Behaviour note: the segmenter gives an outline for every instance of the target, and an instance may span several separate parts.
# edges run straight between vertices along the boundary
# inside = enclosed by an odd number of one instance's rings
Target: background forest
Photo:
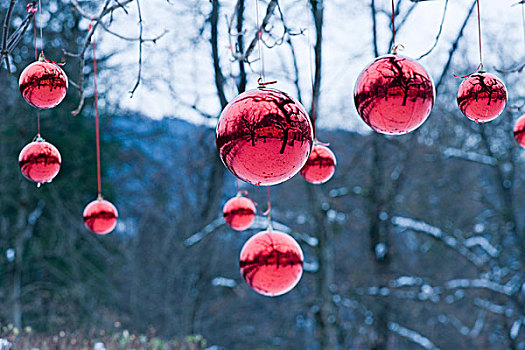
[[[33,59],[33,28],[31,24],[0,70],[0,107],[0,336],[20,346],[43,347],[43,340],[27,331],[46,337],[67,332],[76,343],[61,343],[64,350],[82,342],[80,333],[93,341],[81,343],[89,349],[106,334],[118,334],[115,348],[139,348],[128,332],[166,339],[184,339],[196,349],[525,349],[525,190],[525,156],[511,135],[514,122],[525,110],[524,53],[521,18],[524,5],[514,6],[512,1],[498,1],[499,22],[484,22],[486,69],[502,77],[510,94],[506,111],[489,124],[475,124],[460,114],[455,97],[460,80],[452,76],[474,71],[477,64],[476,2],[395,0],[399,41],[407,44],[406,55],[416,58],[437,43],[421,62],[430,68],[439,97],[427,122],[410,134],[392,137],[371,133],[359,121],[352,102],[353,83],[365,63],[391,49],[390,1],[259,0],[259,20],[263,33],[266,77],[309,107],[314,99],[318,112],[318,139],[329,143],[338,160],[335,176],[326,185],[310,185],[299,176],[272,188],[272,216],[275,228],[294,235],[305,253],[304,275],[295,289],[283,296],[269,299],[253,292],[239,275],[238,256],[243,243],[267,224],[260,214],[252,228],[243,232],[232,231],[222,220],[222,204],[236,193],[236,182],[217,156],[214,127],[223,107],[239,93],[256,86],[260,61],[252,44],[256,35],[255,1],[99,0],[41,0],[46,57],[57,61],[66,56],[65,70],[71,82],[67,98],[59,107],[41,113],[42,135],[59,149],[64,163],[54,182],[38,189],[21,175],[17,162],[18,153],[36,134],[36,112],[19,96],[18,75]],[[119,207],[118,228],[108,236],[95,236],[83,227],[82,210],[96,195],[94,110],[89,26],[91,18],[102,53],[99,59],[102,121],[102,154],[104,195]],[[13,33],[28,15],[24,1],[1,1],[2,17],[15,2],[9,30]],[[240,184],[258,204],[259,214],[266,209],[266,189]],[[424,6],[434,6],[432,21],[424,22]],[[494,17],[494,3],[482,1],[486,15]],[[84,101],[80,115],[70,115]]]

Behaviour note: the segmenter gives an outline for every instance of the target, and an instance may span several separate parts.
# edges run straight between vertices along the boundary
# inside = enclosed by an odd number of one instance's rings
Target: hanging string
[[[33,25],[34,43],[35,61],[38,60],[37,39],[37,33],[36,16],[33,16]],[[37,138],[41,137],[40,136],[40,109],[37,109]],[[35,13],[36,9],[30,4],[28,4],[25,11]]]
[[[266,216],[267,216],[268,224],[268,230],[270,231],[272,230],[271,219],[271,199],[270,186],[267,186],[267,210],[262,214]]]
[[[523,2],[522,4],[521,2],[522,16],[522,23],[523,29],[524,51],[524,56],[525,54],[525,2]]]
[[[479,0],[477,0],[477,7],[478,27],[478,33],[479,51],[480,63],[478,67],[478,70],[483,71],[484,69],[483,65],[482,48],[482,39],[481,24],[480,5]]]
[[[40,36],[40,44],[41,54],[43,57],[43,46],[44,48],[43,39],[43,29],[42,20],[42,9],[41,0],[39,0],[39,18]]]
[[[236,193],[239,194],[240,192],[239,180],[237,179],[233,180],[235,181]]]
[[[396,44],[396,37],[395,18],[395,9],[394,0],[392,0],[391,3],[391,9],[392,17],[391,15],[392,29],[392,49],[391,53],[395,55],[395,53],[396,55],[398,50],[403,50],[404,46],[401,44]]]
[[[309,64],[309,69],[311,84],[312,93],[311,108],[311,119],[314,138],[314,142],[317,142],[316,135],[316,126],[315,128],[316,120],[315,97],[315,91],[314,76],[312,60],[312,52],[313,48],[312,48],[310,32],[312,27],[311,24],[310,16],[307,16],[308,20],[307,21],[307,38],[308,42]],[[313,7],[310,11],[310,5],[307,0],[306,5],[306,10],[307,14],[312,12],[312,20],[315,21],[315,17],[313,17]]]
[[[260,72],[258,82],[260,87],[266,85],[266,83],[264,83],[264,74],[265,76],[264,67],[264,58],[263,56],[261,39],[262,35],[262,29],[260,28],[259,17],[259,0],[255,0],[256,2],[256,16],[257,34],[257,38],[258,50],[260,65]]]
[[[36,16],[33,16],[33,21],[34,43],[35,61],[38,60],[37,45],[37,31],[36,20]]]
[[[391,0],[391,4],[392,18],[391,17],[392,24],[392,31],[393,37],[392,41],[393,45],[393,51],[396,47],[396,38],[395,19],[395,9],[394,0]]]
[[[96,135],[96,142],[97,174],[98,194],[99,199],[102,197],[101,188],[101,171],[100,148],[100,142],[99,119],[98,99],[97,78],[97,69],[96,48],[96,44],[94,36],[92,38],[93,66],[94,68],[94,101],[95,113]],[[91,31],[91,24],[89,29]]]
[[[37,135],[40,135],[40,111],[41,110],[37,109]]]
[[[481,24],[481,20],[480,9],[479,0],[476,0],[477,8],[478,31],[479,56],[480,62],[477,68],[476,72],[471,73],[463,76],[459,76],[455,74],[453,74],[454,77],[459,79],[463,79],[469,77],[474,74],[478,72],[484,72],[483,60],[482,51],[482,41]]]

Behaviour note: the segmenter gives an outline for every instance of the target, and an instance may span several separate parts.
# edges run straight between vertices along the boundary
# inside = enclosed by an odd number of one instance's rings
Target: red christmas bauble
[[[291,236],[279,231],[270,231],[261,231],[250,238],[244,245],[240,254],[240,270],[243,277],[249,286],[258,293],[267,296],[277,296],[286,293],[295,287],[302,275],[303,269],[303,254],[299,245]]]
[[[68,87],[68,80],[64,71],[58,65],[44,61],[38,61],[31,64],[24,69],[19,80],[19,85],[23,98],[31,105],[39,109],[47,109],[55,107],[65,98]]]
[[[316,144],[313,148],[311,153],[306,163],[300,171],[300,173],[307,182],[314,184],[321,184],[330,180],[335,172],[336,162],[336,158],[333,152],[327,147],[322,145]]]
[[[223,213],[226,223],[232,228],[236,230],[241,231],[248,229],[252,224],[255,218],[256,208],[252,200],[241,196],[237,196],[227,201],[223,208]]]
[[[310,153],[313,142],[313,135],[311,123],[308,115],[300,103],[281,91],[265,88],[259,88],[241,94],[228,104],[222,112],[217,126],[216,143],[221,158],[226,167],[235,175],[242,180],[257,185],[273,185],[286,181],[295,175],[305,163]]]
[[[89,203],[85,208],[83,214],[84,223],[87,228],[96,234],[103,235],[109,233],[116,227],[118,216],[118,212],[115,206],[109,201],[101,199],[97,199]]]
[[[478,72],[471,75],[460,84],[457,95],[457,103],[462,113],[470,119],[478,123],[488,122],[496,118],[501,114],[505,107],[507,102],[507,91],[503,82],[494,75],[484,72]]]
[[[354,100],[357,111],[362,120],[374,130],[379,133],[396,135],[411,132],[420,126],[428,117],[434,104],[435,94],[433,81],[423,66],[414,60],[406,57],[395,55],[386,55],[377,58],[362,71],[357,80],[354,91]]]
[[[18,161],[22,174],[28,179],[35,182],[40,186],[41,184],[51,182],[59,172],[61,164],[61,156],[57,148],[49,142],[44,141],[41,137],[37,137],[36,140],[26,145],[20,152]]]
[[[513,128],[514,137],[518,143],[521,147],[525,148],[525,114],[524,114],[515,122],[514,129]]]

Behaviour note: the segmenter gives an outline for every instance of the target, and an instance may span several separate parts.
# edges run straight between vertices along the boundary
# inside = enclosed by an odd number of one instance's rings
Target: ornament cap
[[[391,54],[393,55],[397,55],[398,53],[398,51],[403,51],[405,48],[403,44],[396,44],[392,47]]]
[[[37,133],[35,137],[34,137],[32,141],[35,142],[45,142],[45,140],[41,135],[40,133]]]
[[[264,82],[262,77],[259,77],[257,81],[258,85],[258,89],[262,89],[267,87],[267,85],[269,85],[276,84],[277,82],[276,80],[267,82]]]
[[[42,50],[41,52],[38,59],[39,62],[43,62],[47,60],[46,59]]]
[[[485,73],[486,71],[483,65],[483,63],[480,63],[480,65],[478,67],[477,73]]]
[[[105,199],[104,198],[102,194],[100,192],[97,197],[97,200],[101,201]]]

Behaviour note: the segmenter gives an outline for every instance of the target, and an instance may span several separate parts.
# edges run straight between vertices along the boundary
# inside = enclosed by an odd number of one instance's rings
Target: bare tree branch
[[[447,11],[449,0],[445,0],[445,1],[442,18],[439,27],[438,33],[436,36],[434,43],[428,51],[427,51],[417,58],[418,61],[428,55],[434,50],[438,43],[442,33],[443,26]]]
[[[447,61],[437,82],[435,86],[436,90],[436,94],[438,92],[440,87],[444,81],[444,79],[452,62],[453,57],[458,47],[460,41],[464,34],[464,31],[469,20],[472,14],[478,0],[474,0],[468,12],[455,40],[452,44],[451,48],[449,52],[449,56]]]

